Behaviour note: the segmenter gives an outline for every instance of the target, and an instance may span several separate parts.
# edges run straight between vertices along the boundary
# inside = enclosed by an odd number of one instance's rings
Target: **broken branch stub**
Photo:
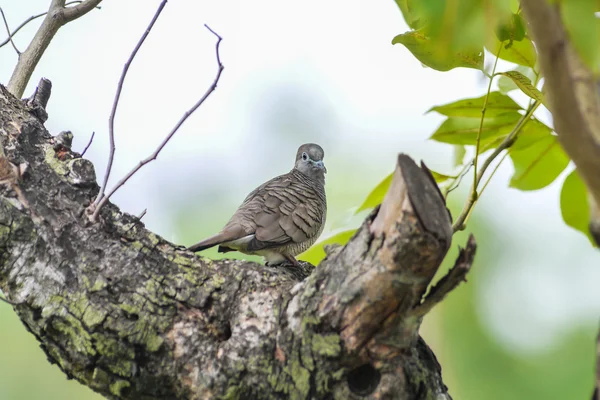
[[[400,155],[390,188],[379,208],[375,210],[343,250],[325,260],[308,279],[303,290],[297,296],[303,299],[313,292],[318,291],[320,295],[301,307],[339,332],[345,349],[358,363],[381,361],[395,356],[417,343],[420,318],[414,318],[409,311],[420,304],[427,287],[435,274],[451,243],[452,233],[450,217],[437,187],[425,170],[421,169],[407,155]]]

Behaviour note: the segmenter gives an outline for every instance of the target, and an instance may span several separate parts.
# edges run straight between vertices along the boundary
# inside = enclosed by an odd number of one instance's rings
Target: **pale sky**
[[[400,150],[442,172],[450,172],[451,147],[426,140],[443,118],[426,112],[431,106],[486,93],[482,73],[465,68],[442,73],[423,67],[404,47],[390,45],[393,36],[408,30],[393,0],[373,2],[346,0],[292,2],[279,0],[237,1],[170,1],[129,70],[116,120],[116,157],[111,179],[113,184],[139,161],[149,155],[184,112],[204,93],[216,73],[215,37],[202,26],[207,23],[223,37],[221,55],[225,69],[216,92],[186,123],[158,157],[113,197],[114,203],[134,215],[148,208],[144,223],[167,239],[177,241],[166,207],[183,207],[193,187],[206,185],[239,198],[268,178],[288,171],[297,145],[283,148],[285,134],[298,133],[304,141],[320,142],[326,150],[328,192],[340,186],[335,176],[350,164],[374,187],[393,167],[395,156]],[[513,167],[506,161],[474,212],[487,213],[499,235],[510,235],[513,248],[506,248],[505,268],[493,270],[479,288],[481,318],[506,347],[534,351],[547,345],[573,325],[595,323],[600,301],[595,285],[600,279],[598,256],[582,235],[563,225],[559,207],[560,179],[545,191],[522,192],[506,187]],[[86,156],[94,162],[99,181],[103,177],[108,151],[107,120],[122,67],[161,1],[155,0],[104,0],[99,9],[62,28],[35,71],[25,95],[29,96],[42,75],[54,83],[46,126],[53,135],[67,129],[75,133],[74,149],[81,151],[94,130],[97,137]],[[50,0],[0,0],[11,27],[48,7]],[[17,57],[9,44],[0,49],[0,82],[7,83]],[[23,29],[14,40],[23,51],[40,22]],[[283,125],[273,115],[281,111],[295,116],[293,125]]]

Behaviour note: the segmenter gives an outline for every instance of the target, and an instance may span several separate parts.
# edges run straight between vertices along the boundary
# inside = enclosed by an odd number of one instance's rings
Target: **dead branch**
[[[150,162],[156,159],[162,150],[183,124],[204,102],[216,88],[224,68],[220,56],[220,45],[222,38],[214,31],[206,25],[204,26],[217,37],[216,48],[216,58],[218,66],[217,73],[211,85],[200,99],[188,110],[184,114],[169,133],[152,154],[145,159],[141,161],[111,189],[107,195],[103,197],[97,205],[93,204],[89,210],[93,212],[91,216],[91,221],[95,221],[101,209],[115,192],[129,180],[137,171]]]
[[[109,119],[109,139],[110,145],[108,162],[100,191],[94,202],[94,206],[97,208],[104,197],[106,188],[112,169],[115,151],[114,130],[114,121],[120,97],[126,76],[130,66],[137,53],[146,39],[165,6],[168,0],[163,0],[160,4],[151,21],[136,45],[125,64],[119,80]]]

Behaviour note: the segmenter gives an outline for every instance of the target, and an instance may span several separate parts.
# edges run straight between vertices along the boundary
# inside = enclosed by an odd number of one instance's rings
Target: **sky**
[[[206,23],[223,37],[221,56],[225,69],[215,92],[185,124],[155,161],[144,168],[111,199],[125,211],[136,215],[146,208],[145,225],[170,241],[179,242],[173,215],[192,204],[194,195],[210,214],[210,199],[228,197],[232,208],[223,211],[223,223],[246,193],[265,180],[289,170],[299,141],[321,143],[326,153],[328,195],[357,184],[364,190],[349,200],[357,205],[386,174],[392,171],[397,152],[405,152],[441,172],[451,172],[452,152],[449,146],[426,140],[443,119],[426,111],[434,105],[485,94],[486,81],[480,71],[460,68],[444,74],[424,67],[403,47],[391,44],[392,37],[408,30],[394,1],[337,0],[292,2],[279,0],[237,1],[173,1],[169,2],[129,70],[116,118],[116,156],[109,187],[154,150],[183,113],[204,93],[216,75],[215,37],[202,26]],[[565,226],[560,216],[559,197],[561,178],[545,190],[524,193],[507,187],[513,169],[508,161],[501,168],[474,212],[486,215],[495,231],[511,240],[503,256],[504,268],[491,270],[478,288],[480,314],[501,345],[520,351],[538,351],[549,345],[573,325],[595,323],[600,306],[598,254],[581,234]],[[68,129],[74,133],[74,150],[81,151],[94,131],[95,139],[86,157],[93,161],[99,181],[103,177],[108,155],[108,118],[122,67],[160,2],[156,0],[104,0],[98,9],[62,28],[42,58],[24,95],[29,96],[42,76],[53,82],[46,127],[53,135]],[[0,0],[12,29],[29,16],[47,9],[49,0]],[[18,57],[9,44],[0,49],[0,82],[7,83]],[[31,23],[15,37],[16,46],[23,51],[40,23]],[[549,122],[549,116],[542,111],[540,117]],[[511,68],[502,61],[499,68]],[[514,96],[522,105],[524,97]]]

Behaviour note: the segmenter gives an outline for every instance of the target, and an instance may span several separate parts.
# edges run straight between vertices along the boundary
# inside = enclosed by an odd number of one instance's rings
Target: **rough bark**
[[[530,30],[538,50],[540,66],[545,80],[545,88],[559,141],[566,152],[575,164],[580,175],[586,184],[589,196],[591,218],[589,230],[600,248],[600,98],[596,78],[591,70],[586,66],[570,41],[561,18],[560,3],[553,3],[546,0],[523,0],[521,3],[530,26]]]
[[[197,256],[145,229],[144,224],[109,203],[103,208],[98,223],[90,223],[84,211],[99,191],[92,163],[70,150],[69,134],[52,137],[32,110],[0,85],[0,136],[7,166],[0,197],[0,287],[27,329],[38,339],[50,362],[57,364],[64,373],[111,399],[268,399],[272,398],[309,399],[450,399],[434,355],[417,333],[423,314],[464,278],[474,256],[474,240],[470,241],[453,271],[423,300],[427,288],[451,242],[451,220],[432,177],[406,156],[399,156],[394,181],[381,207],[372,213],[346,247],[330,248],[326,259],[313,271],[312,266],[270,268],[255,263],[229,260],[214,261]]]

